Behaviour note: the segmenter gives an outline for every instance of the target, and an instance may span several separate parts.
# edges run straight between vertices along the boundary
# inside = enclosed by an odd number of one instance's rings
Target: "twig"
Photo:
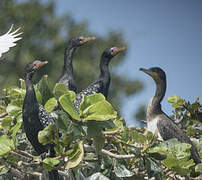
[[[15,168],[11,168],[10,170],[13,175],[19,179],[24,179],[24,175],[22,175],[22,171],[21,173],[18,169]]]
[[[123,132],[123,130],[121,129],[117,129],[119,130],[109,131],[104,131],[103,134],[106,135],[110,135],[119,134]],[[128,129],[131,130],[136,130],[140,132],[143,132],[143,130],[135,126],[129,126]]]
[[[112,153],[111,152],[104,149],[103,149],[100,151],[104,154],[117,159],[129,159],[137,157],[136,156],[132,154],[130,155],[119,155]]]
[[[34,171],[36,172],[29,171],[25,171],[27,172],[23,171],[24,173],[34,176],[41,177],[42,175],[42,173],[38,172]]]
[[[121,133],[123,131],[120,129],[113,131],[104,131],[103,134],[106,135],[112,135]]]
[[[0,118],[3,118],[9,114],[6,112],[1,114],[0,113]]]
[[[34,156],[24,151],[20,150],[17,150],[14,152],[20,155],[24,156],[31,159],[34,159]]]

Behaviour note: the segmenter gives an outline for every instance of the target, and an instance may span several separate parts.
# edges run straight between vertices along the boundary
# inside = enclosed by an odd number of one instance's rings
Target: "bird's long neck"
[[[110,77],[109,66],[108,67],[109,63],[109,59],[106,57],[102,56],[101,58],[100,65],[100,79],[102,79],[106,81],[110,81]]]
[[[36,95],[35,93],[33,84],[32,79],[32,75],[28,73],[28,75],[27,73],[25,78],[26,90],[26,94],[25,98],[28,100],[26,101],[32,103],[37,102]]]
[[[62,76],[66,76],[73,77],[73,64],[72,66],[73,55],[76,49],[76,47],[68,47],[65,49],[64,58],[64,64],[62,74]]]
[[[107,57],[103,57],[102,55],[100,63],[100,76],[99,78],[103,83],[105,87],[105,90],[108,91],[109,86],[110,82],[110,78],[109,65],[108,67],[109,63],[109,59]]]
[[[162,112],[161,107],[161,102],[165,95],[166,89],[166,82],[165,80],[161,80],[157,82],[156,83],[156,90],[155,94],[150,101],[149,106],[148,104],[147,115],[147,120],[148,118],[148,117],[152,117],[152,115],[154,115],[158,114]]]

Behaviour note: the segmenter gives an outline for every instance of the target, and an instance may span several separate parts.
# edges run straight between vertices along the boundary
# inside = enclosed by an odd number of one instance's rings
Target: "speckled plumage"
[[[39,106],[39,119],[41,123],[43,128],[47,127],[49,124],[54,124],[54,120],[53,120],[45,109],[40,103]]]
[[[82,101],[83,95],[89,96],[90,95],[97,93],[104,93],[102,92],[101,92],[103,85],[102,81],[98,81],[100,80],[96,81],[88,86],[87,88],[83,90],[79,93],[76,95],[76,99],[74,101],[74,105],[77,111],[78,111],[80,105]]]
[[[151,76],[154,80],[156,84],[156,91],[154,97],[151,99],[147,109],[147,122],[148,130],[153,132],[153,133],[157,130],[159,138],[164,140],[168,140],[174,138],[178,139],[178,141],[185,143],[189,143],[191,146],[191,150],[190,148],[191,153],[191,157],[194,161],[195,163],[199,163],[201,162],[200,157],[196,149],[188,136],[176,125],[172,119],[171,119],[162,111],[161,106],[161,102],[163,99],[165,95],[166,89],[166,76],[165,72],[161,69],[157,67],[154,68],[146,69],[141,68],[140,70],[146,73]]]

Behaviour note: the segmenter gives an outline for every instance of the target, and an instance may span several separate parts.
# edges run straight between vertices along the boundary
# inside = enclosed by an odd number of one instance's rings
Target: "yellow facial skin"
[[[152,72],[151,75],[151,77],[155,80],[159,79],[158,78],[158,74],[156,72]]]

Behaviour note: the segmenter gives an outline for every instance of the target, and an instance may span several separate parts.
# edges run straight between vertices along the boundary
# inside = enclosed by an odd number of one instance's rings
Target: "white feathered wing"
[[[21,39],[23,37],[17,37],[22,34],[22,32],[18,33],[17,32],[21,29],[19,28],[13,32],[11,32],[11,31],[13,27],[13,25],[12,25],[8,32],[5,34],[1,36],[0,37],[0,57],[1,57],[3,53],[7,52],[9,49],[10,48],[17,45],[16,44],[15,42]]]

